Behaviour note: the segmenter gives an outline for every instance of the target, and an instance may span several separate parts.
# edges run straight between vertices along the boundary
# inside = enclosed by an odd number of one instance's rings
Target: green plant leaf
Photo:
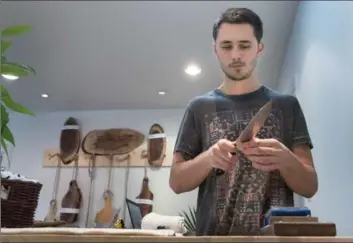
[[[34,116],[34,113],[30,110],[20,104],[16,103],[12,98],[9,93],[3,85],[0,85],[1,99],[3,103],[7,108],[19,113],[30,115]]]
[[[3,53],[13,44],[9,41],[1,40],[1,55],[3,55]]]
[[[36,74],[36,70],[35,72],[34,68],[30,67],[29,65],[21,64],[13,62],[6,62],[5,65],[9,65],[13,67],[17,67],[17,68],[25,70],[29,72],[33,72],[31,73]]]
[[[4,64],[2,63],[0,68],[1,74],[5,74],[10,75],[21,77],[26,76],[28,76],[28,71],[25,69],[16,65],[10,65],[6,63]]]
[[[6,28],[1,31],[1,35],[2,37],[13,36],[20,35],[30,31],[32,29],[31,26],[23,25],[16,25],[18,26],[13,26]]]
[[[189,232],[195,232],[196,230],[196,208],[194,207],[192,208],[189,206],[187,211],[182,211],[182,213],[179,213],[180,216],[184,218],[184,224],[186,228]]]
[[[5,56],[1,56],[1,64],[6,63],[7,62],[7,58]]]
[[[3,132],[4,132],[4,128],[8,126],[7,125],[9,121],[9,116],[7,111],[4,105],[1,102],[0,106],[1,114],[0,113],[1,117],[0,136],[3,141],[4,139],[3,143],[5,143]],[[6,147],[6,144],[5,145]]]
[[[187,224],[184,220],[184,225],[188,232],[193,232],[192,226],[188,223]]]
[[[4,105],[2,104],[0,104],[0,110],[1,120],[2,124],[6,124],[5,123],[7,124],[9,120],[9,115]]]
[[[192,226],[188,220],[187,216],[185,212],[181,213],[183,214],[179,214],[180,216],[184,218],[184,225],[188,231],[192,231]]]
[[[185,221],[189,223],[191,226],[192,224],[192,219],[191,221],[190,215],[186,214],[185,215]]]
[[[8,152],[7,145],[2,135],[0,138],[0,144],[3,149],[4,150],[7,157],[8,159],[9,157]],[[0,152],[2,150],[1,148]]]
[[[9,115],[7,111],[5,106],[2,104],[0,104],[0,112],[1,118],[0,116],[1,120],[1,133],[2,135],[3,126],[6,126],[8,124],[9,120]]]
[[[189,215],[185,212],[182,213],[184,214],[180,215],[184,218],[184,222],[186,229],[187,227],[187,230],[191,232],[195,231],[196,226],[195,225],[191,220]]]
[[[12,133],[6,124],[3,128],[2,134],[2,138],[10,143],[15,146],[15,143],[14,138]]]
[[[189,205],[189,211],[191,220],[194,226],[195,224],[196,226],[196,211],[192,209],[191,208]]]

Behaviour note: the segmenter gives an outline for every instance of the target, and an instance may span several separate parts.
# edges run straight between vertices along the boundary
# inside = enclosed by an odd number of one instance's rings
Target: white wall
[[[53,168],[42,168],[42,160],[44,148],[59,146],[60,131],[66,119],[70,116],[77,118],[80,122],[82,127],[82,133],[85,134],[92,129],[107,128],[113,127],[117,128],[122,127],[128,127],[147,134],[150,127],[155,121],[161,124],[168,136],[167,141],[169,146],[174,146],[178,128],[183,114],[183,110],[156,110],[146,111],[133,110],[129,111],[103,111],[81,112],[64,112],[36,114],[36,117],[31,117],[12,114],[11,119],[11,128],[14,134],[16,142],[16,146],[12,154],[12,160],[11,171],[22,174],[28,177],[38,179],[43,185],[36,214],[36,219],[41,220],[46,216],[52,195],[56,170]],[[150,186],[151,190],[154,194],[154,211],[162,214],[175,215],[191,206],[196,205],[196,201],[197,189],[192,192],[178,195],[173,193],[168,184],[170,167],[166,167],[158,170],[148,170],[148,175],[150,179]],[[102,193],[107,188],[108,168],[99,168],[97,171],[97,178],[95,184],[94,209],[92,214],[94,214],[103,207]],[[115,168],[112,174],[112,178],[113,192],[115,196],[114,202],[117,207],[121,207],[124,199],[124,188],[125,168]],[[144,173],[144,168],[131,168],[129,176],[128,193],[128,198],[133,199],[139,194]],[[79,170],[78,178],[79,184],[83,194],[83,209],[80,218],[80,225],[83,226],[86,218],[86,209],[88,200],[89,184],[89,180],[87,168],[83,168]],[[60,203],[68,188],[68,184],[72,177],[72,169],[66,168],[62,170],[58,196]],[[127,210],[127,223],[129,223],[128,212]]]
[[[353,217],[353,143],[352,139],[353,129],[353,44],[353,2],[317,1],[301,1],[290,44],[279,85],[279,89],[290,93],[295,86],[295,93],[298,97],[304,111],[315,148],[313,152],[315,162],[319,177],[319,191],[313,199],[306,200],[306,204],[311,208],[314,214],[319,216],[322,221],[331,221],[337,224],[338,235],[353,235],[353,229],[350,222]]]

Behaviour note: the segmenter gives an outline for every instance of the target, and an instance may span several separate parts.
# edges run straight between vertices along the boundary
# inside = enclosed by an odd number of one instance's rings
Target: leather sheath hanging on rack
[[[70,181],[68,190],[64,196],[62,200],[60,212],[60,220],[65,222],[69,224],[75,223],[79,218],[80,209],[82,204],[82,193],[78,185],[77,179],[78,171],[78,157],[75,161],[75,165],[73,173],[73,179]]]
[[[140,208],[142,216],[143,217],[147,214],[153,211],[153,201],[154,195],[150,190],[149,185],[149,181],[148,177],[144,177],[142,183],[141,191],[137,198],[136,202],[140,205]]]
[[[144,172],[144,177],[142,181],[142,184],[140,194],[137,196],[136,201],[139,204],[142,217],[151,212],[152,212],[153,208],[153,203],[154,195],[151,191],[149,187],[149,180],[147,174],[147,168],[148,164],[147,159],[147,154],[144,153],[147,151],[143,151],[141,155],[141,159],[145,159]]]

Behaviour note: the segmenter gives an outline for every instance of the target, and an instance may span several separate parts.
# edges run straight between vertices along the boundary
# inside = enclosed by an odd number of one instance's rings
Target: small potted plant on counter
[[[195,235],[196,231],[196,208],[191,208],[189,205],[189,210],[187,211],[182,211],[179,215],[184,218],[184,225],[188,232],[187,231],[187,235]]]

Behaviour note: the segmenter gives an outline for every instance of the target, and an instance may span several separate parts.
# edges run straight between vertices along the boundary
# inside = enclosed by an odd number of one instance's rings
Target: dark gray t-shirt
[[[263,128],[256,135],[260,138],[276,138],[290,149],[296,144],[307,144],[313,148],[303,113],[297,98],[293,96],[281,94],[266,87],[262,86],[254,92],[241,95],[227,95],[216,89],[206,94],[197,97],[190,101],[187,107],[181,123],[174,150],[182,153],[185,159],[190,159],[195,157],[223,138],[234,141],[256,113],[269,99],[273,100],[273,109]],[[217,177],[212,171],[199,187],[197,203],[196,228],[196,235],[258,235],[263,224],[263,216],[271,206],[294,206],[293,194],[284,181],[278,171],[270,172],[264,172],[253,168],[250,161],[240,155],[235,171]]]

